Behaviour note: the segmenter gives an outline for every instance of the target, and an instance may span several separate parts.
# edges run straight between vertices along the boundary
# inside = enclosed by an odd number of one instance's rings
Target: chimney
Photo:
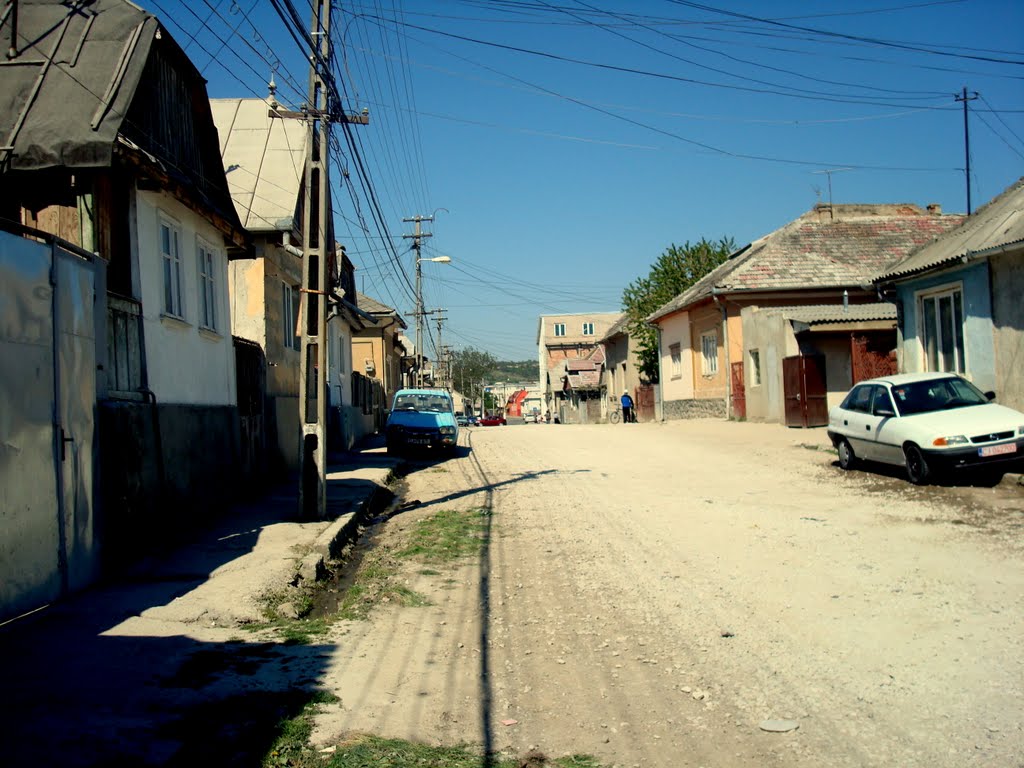
[[[934,215],[942,215],[942,205],[937,203],[927,204],[927,210],[929,214]]]

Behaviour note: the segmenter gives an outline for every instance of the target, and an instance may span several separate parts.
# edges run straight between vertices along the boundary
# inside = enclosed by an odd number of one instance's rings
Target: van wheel
[[[904,446],[904,450],[907,473],[909,481],[916,485],[925,485],[929,483],[931,473],[931,469],[922,451],[917,445],[911,443]]]

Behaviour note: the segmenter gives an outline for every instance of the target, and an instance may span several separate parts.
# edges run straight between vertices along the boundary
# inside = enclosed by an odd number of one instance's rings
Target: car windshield
[[[427,394],[404,394],[396,397],[393,410],[398,411],[443,412],[449,412],[451,408],[448,400],[442,396]]]
[[[892,387],[892,394],[896,401],[901,414],[906,416],[989,403],[987,397],[971,383],[958,377],[950,377],[909,383]]]

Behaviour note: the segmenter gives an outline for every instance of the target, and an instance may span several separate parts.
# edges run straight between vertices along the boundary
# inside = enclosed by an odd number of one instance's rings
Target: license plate
[[[415,445],[429,445],[430,443],[429,439],[425,438],[409,438],[408,443]]]
[[[981,457],[987,457],[991,456],[1016,453],[1017,449],[1017,445],[1014,442],[1000,445],[989,446],[978,449],[978,455]]]

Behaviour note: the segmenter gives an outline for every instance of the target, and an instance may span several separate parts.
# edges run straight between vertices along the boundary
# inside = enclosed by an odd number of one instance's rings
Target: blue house
[[[984,391],[995,390],[1001,403],[1020,409],[1024,406],[1024,311],[1019,300],[1024,293],[1024,177],[965,220],[963,224],[889,267],[874,283],[898,306],[898,363],[900,372],[955,372],[963,375]]]

